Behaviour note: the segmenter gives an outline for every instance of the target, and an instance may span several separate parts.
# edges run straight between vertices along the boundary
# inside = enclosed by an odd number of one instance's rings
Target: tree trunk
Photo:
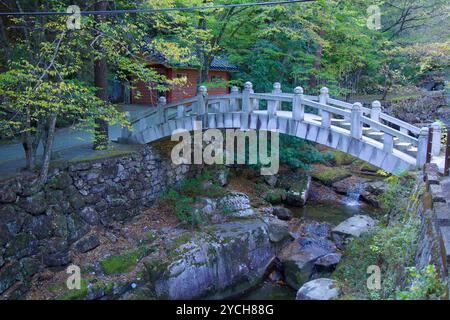
[[[94,62],[94,83],[98,90],[96,96],[107,104],[108,100],[107,85],[108,87],[107,78],[107,61],[105,57],[103,57],[98,60]],[[96,124],[94,144],[93,146],[95,150],[107,149],[109,140],[108,135],[108,124],[105,120],[97,119]],[[100,11],[107,10],[107,1],[101,1],[96,3],[95,10]],[[101,23],[105,21],[105,16],[99,15],[95,17],[97,23]]]
[[[55,133],[56,121],[56,114],[52,114],[49,118],[48,121],[48,125],[46,138],[44,142],[44,146],[43,161],[39,180],[40,184],[44,184],[47,183],[49,166],[51,158],[51,155]]]
[[[309,84],[310,88],[316,88],[318,84],[318,82],[317,75],[321,68],[321,62],[323,51],[322,45],[318,44],[316,49],[315,56],[314,64],[313,65],[315,72],[311,74],[309,81]],[[321,30],[319,34],[321,38],[325,35],[325,31]]]

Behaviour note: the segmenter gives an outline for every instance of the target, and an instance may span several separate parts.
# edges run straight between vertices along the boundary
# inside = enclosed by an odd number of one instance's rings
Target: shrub
[[[446,288],[447,284],[441,280],[438,274],[434,265],[428,265],[419,272],[417,272],[416,267],[408,268],[409,276],[409,281],[410,283],[406,290],[398,292],[397,298],[401,300],[437,300],[445,298],[446,294]]]

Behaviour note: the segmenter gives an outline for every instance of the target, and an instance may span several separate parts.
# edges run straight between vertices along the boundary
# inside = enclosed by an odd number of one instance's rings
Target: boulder
[[[358,189],[362,190],[364,185],[367,181],[367,180],[356,176],[352,176],[332,184],[332,188],[338,193],[343,195],[347,195],[351,192]]]
[[[319,258],[315,263],[316,270],[319,272],[333,272],[343,256],[339,253],[331,253],[326,255]]]
[[[240,217],[238,218],[247,217],[251,217],[256,215],[255,210],[251,206],[249,198],[246,194],[242,193],[235,192],[218,200],[217,206],[217,210],[222,214],[232,217]]]
[[[100,243],[99,239],[96,235],[92,235],[78,241],[75,246],[76,246],[77,250],[82,253],[85,253],[94,249],[100,245]]]
[[[193,299],[197,298],[218,299],[229,297],[249,289],[262,280],[268,267],[275,258],[273,246],[269,238],[268,225],[259,219],[244,220],[234,221],[212,226],[203,232],[198,232],[194,234],[184,234],[172,241],[172,250],[165,259],[145,261],[146,277],[152,285],[156,298],[177,299]]]
[[[283,221],[273,217],[267,216],[269,217],[264,217],[263,219],[267,225],[269,234],[269,238],[271,242],[276,243],[284,242],[282,241],[291,238],[288,225],[287,221]]]
[[[341,223],[332,230],[331,234],[332,238],[341,249],[354,237],[358,237],[362,234],[368,231],[376,225],[377,221],[368,216],[364,215],[357,215],[348,219]]]
[[[340,291],[335,280],[323,278],[319,278],[306,283],[298,290],[296,298],[298,300],[328,300],[335,299],[340,296]]]
[[[265,183],[271,187],[275,187],[275,186],[277,183],[278,179],[276,175],[266,175],[268,176],[264,176],[264,179]]]
[[[38,215],[43,214],[46,210],[47,205],[46,203],[45,196],[43,192],[41,192],[21,199],[19,202],[19,206],[27,212],[33,215]]]
[[[292,219],[293,214],[292,211],[287,208],[279,206],[275,206],[277,207],[273,207],[273,215],[274,215],[278,217],[278,219],[287,221]]]
[[[85,222],[91,225],[96,225],[100,222],[100,218],[99,215],[95,209],[96,208],[91,207],[87,207],[82,210],[81,211],[79,214]]]
[[[285,198],[283,199],[285,203],[292,206],[296,206],[301,207],[305,205],[308,198],[311,181],[311,177],[305,175],[301,173],[293,172],[289,172],[291,173],[281,175],[278,179],[278,184],[280,188],[286,190]]]
[[[282,250],[279,257],[283,267],[286,283],[293,288],[297,290],[306,282],[309,281],[314,272],[314,268],[316,260],[321,257],[336,251],[335,245],[330,241],[324,238],[312,238],[302,237],[297,239]]]

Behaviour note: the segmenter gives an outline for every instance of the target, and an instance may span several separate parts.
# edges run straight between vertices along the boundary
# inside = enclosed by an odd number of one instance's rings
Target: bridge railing
[[[371,108],[364,107],[359,103],[352,104],[331,98],[327,88],[322,88],[318,96],[305,95],[301,87],[296,87],[293,93],[283,93],[279,83],[275,83],[271,93],[254,93],[252,82],[247,82],[241,93],[237,87],[232,87],[230,94],[214,95],[208,96],[206,87],[200,87],[197,96],[173,103],[167,104],[164,97],[160,98],[157,108],[139,115],[136,119],[131,119],[134,130],[142,131],[161,124],[173,119],[180,119],[188,116],[224,113],[257,113],[267,109],[267,116],[273,121],[270,130],[276,130],[276,118],[286,116],[298,121],[311,121],[322,127],[349,133],[353,137],[357,139],[367,139],[389,153],[400,151],[417,159],[417,165],[423,165],[426,160],[426,142],[427,128],[419,128],[383,113],[381,105],[377,100],[373,102]],[[304,115],[308,114],[307,120]],[[285,111],[290,115],[286,115]]]

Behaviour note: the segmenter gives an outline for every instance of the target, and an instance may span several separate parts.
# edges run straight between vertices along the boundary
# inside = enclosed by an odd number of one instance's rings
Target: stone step
[[[450,208],[448,204],[443,202],[437,202],[433,204],[433,209],[435,214],[435,218],[439,226],[446,226],[450,227]]]
[[[382,132],[377,131],[373,131],[368,133],[367,132],[367,136],[372,139],[382,142],[383,142],[384,133]]]
[[[418,148],[416,147],[412,147],[408,148],[405,152],[407,154],[413,157],[416,157],[418,152]]]
[[[408,149],[412,147],[412,144],[411,143],[403,142],[396,142],[398,143],[394,143],[395,150],[396,149],[397,149],[403,152],[407,151]]]

